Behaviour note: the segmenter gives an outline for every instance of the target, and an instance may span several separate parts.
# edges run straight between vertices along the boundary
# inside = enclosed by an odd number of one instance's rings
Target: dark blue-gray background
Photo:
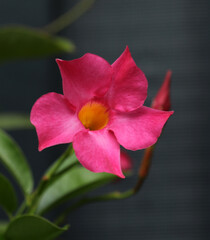
[[[171,69],[173,73],[171,96],[172,96],[172,107],[175,112],[168,123],[156,149],[152,167],[149,177],[140,193],[135,197],[117,202],[101,203],[84,207],[73,213],[68,220],[71,225],[69,234],[60,239],[72,239],[77,240],[84,239],[137,240],[141,239],[148,240],[200,240],[209,239],[209,159],[208,155],[209,119],[209,78],[210,72],[209,61],[210,47],[209,43],[210,9],[210,2],[206,0],[175,0],[171,1],[163,0],[97,0],[93,8],[76,22],[60,34],[74,40],[77,47],[77,54],[66,56],[55,56],[70,59],[82,56],[86,52],[94,53],[106,58],[111,64],[122,52],[127,44],[137,64],[146,74],[149,83],[148,98],[145,104],[148,106],[162,82],[166,70]],[[28,61],[18,61],[0,64],[0,111],[12,111],[29,112],[35,100],[43,94],[51,91],[62,92],[61,80],[58,69],[53,57],[47,59]],[[70,8],[76,1],[39,0],[35,1],[13,0],[0,0],[0,25],[11,23],[24,24],[36,27],[41,27]],[[44,170],[61,152],[63,146],[58,146],[45,150],[39,154],[37,150],[37,138],[34,130],[10,132],[23,149],[30,162],[36,181],[40,178]],[[124,179],[121,184],[113,185],[105,190],[127,189],[133,185],[136,177],[132,179]],[[139,151],[131,154],[135,162],[136,172],[143,151]]]

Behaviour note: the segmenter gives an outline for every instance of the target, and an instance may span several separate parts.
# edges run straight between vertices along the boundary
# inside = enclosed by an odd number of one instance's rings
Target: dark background
[[[210,239],[209,232],[209,159],[208,155],[209,119],[209,78],[210,72],[209,61],[210,47],[209,43],[210,9],[210,2],[206,0],[171,0],[97,0],[93,8],[76,22],[61,33],[75,42],[78,51],[74,55],[58,56],[67,59],[77,58],[88,52],[94,53],[103,57],[111,63],[119,56],[128,45],[137,64],[146,74],[149,84],[148,97],[145,105],[149,106],[153,97],[161,84],[167,69],[171,69],[173,74],[171,94],[172,102],[172,109],[176,111],[169,121],[155,151],[154,161],[149,177],[140,193],[136,196],[122,201],[95,204],[86,206],[73,213],[68,220],[71,225],[68,236],[61,238],[78,240],[82,239],[145,240],[199,240]],[[0,65],[0,112],[11,111],[29,112],[35,100],[43,94],[53,91],[62,92],[61,78],[53,57],[42,60],[22,61],[14,61]],[[35,1],[16,0],[0,0],[0,25],[13,23],[30,25],[36,27],[42,27],[70,8],[76,1],[39,0]],[[23,149],[30,162],[36,181],[40,178],[44,170],[63,150],[62,146],[53,147],[39,153],[37,149],[37,138],[34,130],[10,132]],[[135,177],[113,185],[107,189],[129,189],[135,182]],[[143,151],[138,151],[131,154],[135,162],[135,174]]]

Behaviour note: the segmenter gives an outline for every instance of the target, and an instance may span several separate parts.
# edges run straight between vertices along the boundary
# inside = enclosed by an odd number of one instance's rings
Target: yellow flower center
[[[79,119],[86,129],[93,130],[99,130],[104,128],[107,124],[109,120],[109,116],[108,109],[102,104],[101,103],[92,101],[93,102],[89,102],[83,106],[79,112],[78,117]]]

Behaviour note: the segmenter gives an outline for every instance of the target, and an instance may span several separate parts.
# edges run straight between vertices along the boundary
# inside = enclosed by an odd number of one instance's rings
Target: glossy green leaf
[[[59,53],[68,52],[72,52],[76,49],[73,43],[66,39],[50,35],[43,31],[23,26],[6,26],[1,28],[0,29],[0,62],[7,60],[20,59],[24,59],[42,57],[54,55]]]
[[[0,160],[11,173],[15,178],[19,184],[25,195],[31,193],[33,186],[33,180],[31,172],[27,162],[21,150],[12,138],[4,132],[4,131],[0,130]]]
[[[7,178],[1,174],[0,175],[0,206],[2,206],[5,211],[11,214],[14,212],[17,206],[17,200],[15,192],[13,186],[12,186]]]
[[[23,216],[17,217],[13,220],[12,220],[7,229],[5,233],[5,239],[8,240],[52,240],[54,239],[68,229],[68,227],[61,228],[43,218],[38,216],[29,215],[25,215]]]
[[[1,113],[0,116],[0,128],[2,129],[9,130],[24,129],[28,129],[33,128],[33,126],[30,122],[29,117],[30,116],[26,114],[10,113]]]
[[[64,174],[49,186],[42,195],[39,204],[38,209],[38,213],[42,213],[47,211],[58,204],[72,198],[86,193],[113,180],[116,179],[116,176],[111,174],[105,173],[95,173],[91,172],[84,168],[80,166],[75,166]]]

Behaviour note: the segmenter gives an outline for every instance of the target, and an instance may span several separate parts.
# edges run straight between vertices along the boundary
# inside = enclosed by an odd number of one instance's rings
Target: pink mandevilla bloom
[[[63,95],[52,92],[44,95],[37,100],[32,109],[31,114],[31,122],[36,128],[39,141],[39,150],[55,145],[72,142],[75,153],[78,159],[83,166],[93,172],[106,172],[114,174],[124,179],[121,167],[120,156],[120,145],[129,150],[136,150],[146,148],[154,144],[157,140],[166,121],[173,112],[166,112],[142,106],[147,96],[147,88],[148,84],[145,75],[136,65],[127,47],[121,56],[111,65],[104,59],[96,55],[88,53],[76,60],[68,61],[57,59],[63,82]]]

